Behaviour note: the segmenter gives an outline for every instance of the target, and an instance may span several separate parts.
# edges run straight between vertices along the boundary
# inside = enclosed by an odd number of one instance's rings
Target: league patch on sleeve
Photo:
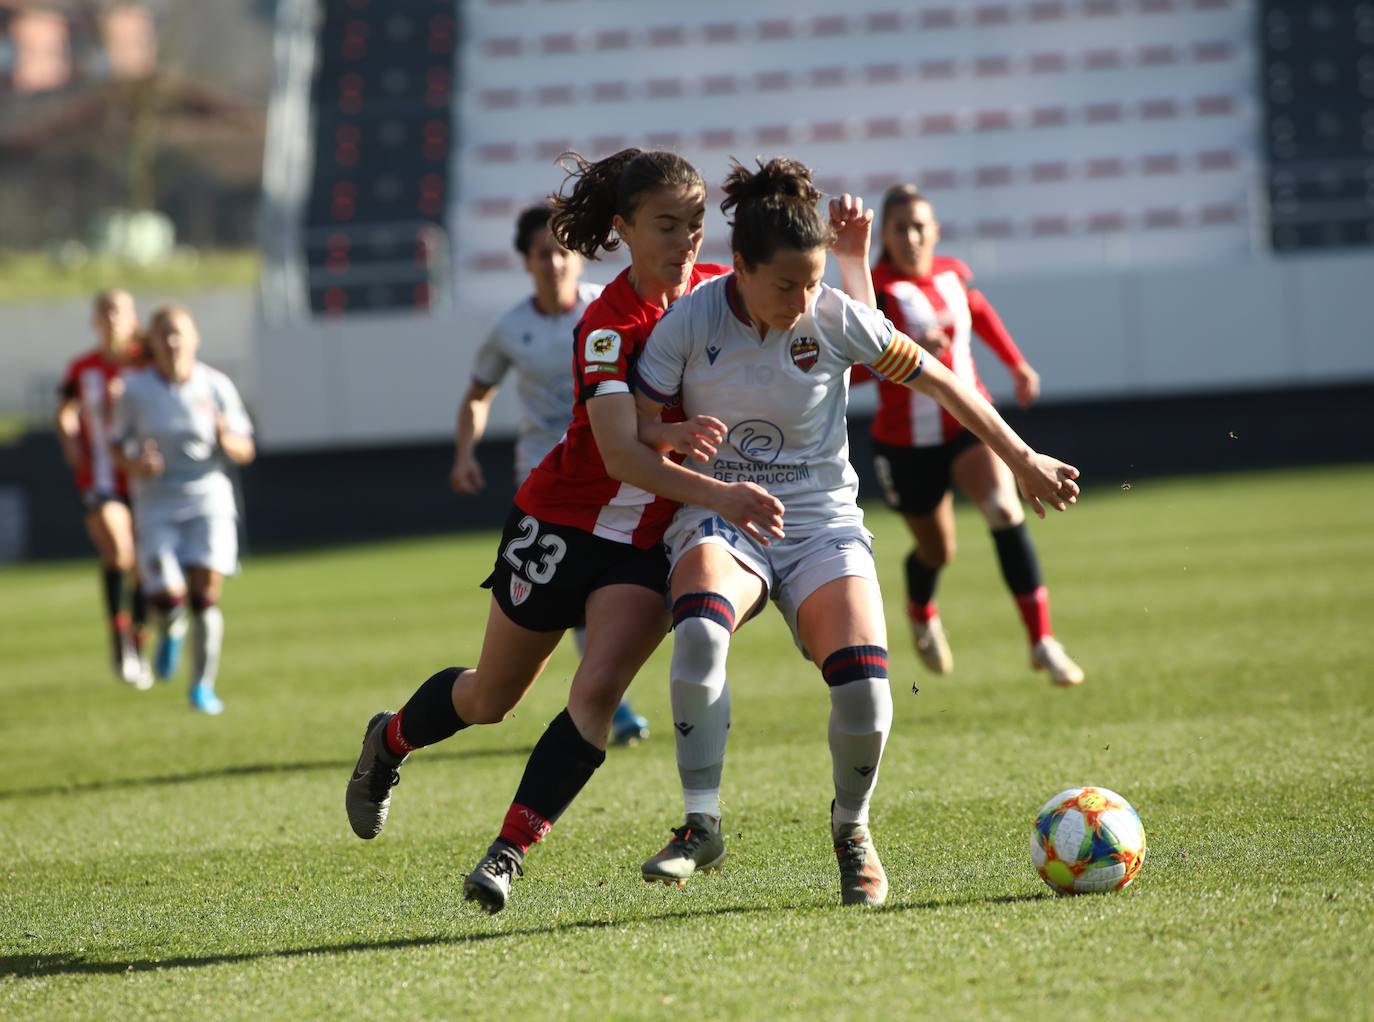
[[[621,337],[615,330],[607,329],[600,329],[590,332],[585,341],[584,362],[615,363],[619,361],[621,346]]]

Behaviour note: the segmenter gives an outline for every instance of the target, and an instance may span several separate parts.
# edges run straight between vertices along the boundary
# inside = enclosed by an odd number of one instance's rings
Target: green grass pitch
[[[637,869],[680,817],[666,690],[666,643],[630,691],[656,729],[647,744],[615,751],[579,801],[530,860],[507,912],[489,919],[461,900],[461,881],[495,833],[532,743],[563,702],[574,661],[569,642],[513,719],[418,753],[405,768],[385,835],[368,844],[351,836],[341,802],[364,723],[376,709],[396,707],[437,666],[471,662],[481,636],[493,535],[444,538],[292,556],[254,556],[227,589],[222,718],[204,719],[186,710],[182,684],[135,693],[106,676],[94,562],[6,569],[0,589],[0,1019],[681,1017],[1055,1018],[1374,1018],[1374,727],[1374,470],[1362,468],[1166,481],[1091,480],[1080,507],[1032,527],[1053,595],[1055,629],[1090,675],[1081,690],[1057,691],[1028,669],[1019,619],[1004,591],[985,530],[967,509],[959,513],[961,549],[939,596],[956,655],[956,674],[941,680],[921,674],[901,618],[902,527],[884,508],[869,509],[888,601],[896,718],[874,806],[873,831],[893,886],[885,910],[841,909],[828,830],[827,692],[773,611],[738,634],[731,661],[734,726],[724,779],[728,866],[677,891],[641,883]],[[1089,782],[1118,790],[1138,808],[1150,845],[1142,875],[1125,893],[1056,898],[1030,868],[1027,835],[1036,808],[1056,790]]]

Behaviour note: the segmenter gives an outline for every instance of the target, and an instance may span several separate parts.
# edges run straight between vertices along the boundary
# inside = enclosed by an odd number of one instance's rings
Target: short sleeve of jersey
[[[502,346],[502,334],[499,326],[492,330],[477,352],[473,365],[472,377],[475,382],[485,386],[497,386],[513,364]]]
[[[950,257],[940,257],[933,267],[933,272],[951,271],[955,273],[966,288],[972,288],[974,284],[974,276],[969,266],[959,259]]]
[[[678,400],[691,345],[690,298],[682,299],[668,310],[655,326],[646,343],[636,366],[635,389],[661,404],[672,404]]]
[[[229,432],[239,435],[252,435],[253,427],[237,389],[227,376],[217,372],[212,377],[212,386],[220,413],[224,416],[226,426]]]
[[[584,402],[592,398],[616,393],[629,393],[630,363],[629,343],[625,338],[626,328],[621,324],[611,324],[601,317],[592,314],[594,310],[590,310],[579,326],[575,339],[573,364],[579,398]]]
[[[892,323],[882,313],[852,299],[841,291],[833,290],[829,294],[840,301],[840,349],[853,363],[868,365],[877,360],[888,345],[896,330]]]
[[[838,292],[842,300],[842,335],[845,354],[855,363],[866,366],[883,379],[902,384],[920,374],[922,366],[922,354],[918,345],[895,327],[882,313],[856,301]]]

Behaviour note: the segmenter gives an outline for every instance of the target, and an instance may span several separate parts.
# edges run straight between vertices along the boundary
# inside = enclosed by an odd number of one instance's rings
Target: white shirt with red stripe
[[[606,472],[590,423],[585,402],[598,396],[630,392],[630,380],[644,343],[665,310],[641,298],[629,282],[627,268],[590,305],[577,329],[572,362],[576,391],[571,421],[562,439],[534,469],[515,495],[515,504],[526,513],[549,522],[577,528],[600,537],[646,549],[659,544],[678,504],[613,478]],[[697,263],[688,282],[688,291],[703,281],[730,271],[728,267]],[[681,408],[665,409],[665,421],[681,421]]]
[[[973,274],[959,259],[935,257],[930,275],[922,277],[905,275],[884,259],[872,270],[879,306],[897,329],[918,340],[928,329],[942,330],[951,340],[940,361],[987,399],[991,399],[976,370],[971,347],[971,335],[976,333],[1010,369],[1024,360],[993,306],[972,284]],[[883,380],[879,380],[879,406],[870,431],[876,441],[896,446],[931,447],[952,441],[964,427],[929,396]]]
[[[85,455],[84,462],[75,474],[75,485],[81,493],[92,492],[122,497],[128,495],[126,479],[116,470],[110,449],[112,417],[119,376],[129,363],[108,357],[101,350],[95,349],[77,357],[69,364],[59,389],[61,398],[77,402],[80,429],[79,442]],[[136,350],[131,357],[139,355]]]

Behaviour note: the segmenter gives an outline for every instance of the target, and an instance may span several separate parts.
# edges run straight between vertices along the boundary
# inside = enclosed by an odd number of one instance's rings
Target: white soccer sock
[[[719,795],[726,742],[730,721],[730,695],[725,671],[731,631],[715,621],[695,616],[684,618],[676,624],[670,674],[670,691],[679,773],[686,801],[688,792],[694,793],[688,807],[688,812],[705,812],[719,817]],[[692,808],[698,804],[706,804],[712,808]]]
[[[706,815],[718,823],[721,815],[720,806],[720,787],[708,789],[683,789],[684,809],[685,814],[696,813]]]
[[[213,686],[217,675],[224,634],[224,623],[221,609],[215,604],[198,611],[193,611],[191,633],[192,677],[194,685],[205,684]]]
[[[833,823],[867,823],[870,797],[876,784],[882,752],[891,726],[893,711],[889,680],[885,677],[856,679],[830,688],[832,705],[828,734],[833,766],[835,793]]]

